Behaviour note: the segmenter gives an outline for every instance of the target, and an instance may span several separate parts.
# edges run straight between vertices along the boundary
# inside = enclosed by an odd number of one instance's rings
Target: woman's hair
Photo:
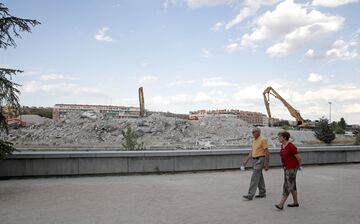
[[[290,133],[286,131],[281,131],[283,132],[279,132],[278,135],[279,136],[283,137],[284,138],[288,141],[290,137]]]

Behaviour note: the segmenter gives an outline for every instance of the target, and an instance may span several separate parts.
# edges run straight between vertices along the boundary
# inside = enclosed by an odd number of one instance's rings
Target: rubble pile
[[[137,138],[138,142],[144,142],[145,149],[197,149],[220,148],[246,146],[250,145],[252,140],[251,133],[252,126],[246,122],[230,115],[218,115],[208,116],[196,121],[172,117],[167,117],[162,114],[154,113],[149,116],[142,118],[134,118],[120,119],[93,112],[75,113],[67,114],[67,117],[56,121],[49,119],[35,119],[42,122],[34,122],[31,126],[13,129],[9,129],[9,135],[4,135],[0,138],[13,142],[17,147],[32,148],[37,147],[70,148],[100,148],[104,149],[109,148],[121,148],[124,141],[122,134],[123,130],[130,126],[134,131]],[[312,132],[300,131],[292,131],[291,133],[295,143],[300,144],[304,140],[308,140],[315,139]],[[277,134],[280,129],[276,128],[262,128],[264,136],[268,138],[270,146],[275,146],[277,144]]]

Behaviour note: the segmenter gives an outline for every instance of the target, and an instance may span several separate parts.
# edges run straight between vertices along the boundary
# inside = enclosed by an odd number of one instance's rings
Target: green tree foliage
[[[38,21],[29,19],[24,19],[13,16],[9,13],[9,9],[2,3],[0,3],[0,17],[1,15],[0,22],[0,48],[4,48],[5,49],[8,47],[16,47],[16,44],[14,38],[13,40],[13,36],[17,38],[21,38],[20,32],[27,32],[31,33],[31,27],[33,27],[40,24]]]
[[[336,130],[338,126],[338,122],[334,121],[333,122],[332,121],[330,125],[333,130]]]
[[[122,133],[123,137],[124,137],[125,141],[122,145],[125,150],[143,150],[144,148],[144,143],[139,143],[137,142],[137,138],[134,131],[132,130],[130,126],[128,126],[125,132],[123,129]]]
[[[31,28],[41,23],[35,20],[24,19],[13,16],[10,14],[8,8],[2,3],[0,3],[0,48],[5,49],[9,47],[16,47],[15,39],[12,37],[21,38],[20,32],[31,32]],[[4,113],[4,108],[11,108],[18,111],[20,107],[18,97],[20,93],[18,89],[19,85],[11,81],[12,76],[23,71],[15,69],[4,68],[0,68],[0,132],[4,132],[8,133],[7,125],[6,121],[6,117]],[[0,140],[0,158],[2,159],[13,152],[15,149],[12,144],[12,143]]]
[[[321,141],[325,143],[330,144],[335,138],[335,134],[333,129],[330,124],[329,124],[327,119],[320,119],[320,120],[316,125],[314,129],[315,137]]]
[[[289,121],[285,120],[281,120],[279,121],[275,123],[274,122],[274,126],[278,127],[289,126],[290,126],[290,125]]]
[[[337,125],[335,129],[335,133],[338,134],[345,134],[345,130],[341,128],[341,127]]]
[[[346,129],[346,122],[344,118],[342,117],[338,123],[338,127],[345,131]]]

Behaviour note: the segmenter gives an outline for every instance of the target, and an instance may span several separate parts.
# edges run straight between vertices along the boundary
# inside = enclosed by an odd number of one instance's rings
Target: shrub
[[[325,143],[329,144],[335,139],[335,135],[334,131],[328,122],[328,120],[326,119],[320,119],[320,120],[316,125],[315,130],[314,128],[315,137],[321,141]]]
[[[354,131],[355,136],[355,140],[354,144],[356,145],[360,145],[360,129]]]
[[[122,133],[123,137],[124,137],[125,141],[122,145],[125,150],[143,150],[144,148],[144,143],[139,143],[137,142],[137,138],[134,131],[132,130],[130,126],[128,126],[125,132],[123,129]]]

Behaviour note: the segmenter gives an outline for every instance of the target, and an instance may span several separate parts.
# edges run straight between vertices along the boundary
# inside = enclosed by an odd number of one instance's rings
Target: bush
[[[334,131],[329,123],[327,119],[320,119],[320,120],[316,125],[315,130],[314,128],[315,137],[321,141],[325,143],[329,144],[335,139],[335,135]]]
[[[360,129],[358,129],[354,131],[355,136],[355,140],[354,144],[356,145],[360,145]]]
[[[130,128],[132,127],[127,127],[126,131],[122,131],[122,134],[125,140],[125,141],[122,145],[125,150],[143,150],[144,148],[144,143],[139,143],[137,142],[137,138],[134,131]]]
[[[336,134],[345,134],[345,130],[343,129],[339,126],[337,126],[335,130]]]

